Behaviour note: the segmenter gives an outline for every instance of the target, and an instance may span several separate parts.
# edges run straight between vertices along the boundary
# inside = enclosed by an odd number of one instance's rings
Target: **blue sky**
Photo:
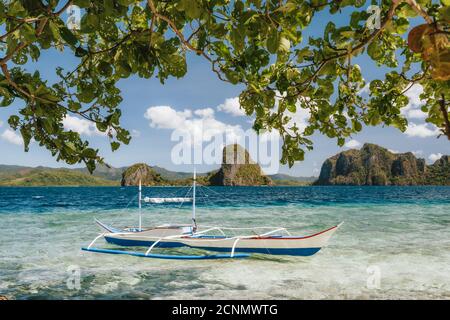
[[[87,138],[93,146],[100,149],[107,162],[114,166],[126,166],[138,162],[144,162],[179,171],[192,171],[192,165],[174,165],[171,160],[171,150],[176,143],[169,140],[172,130],[165,128],[169,125],[159,118],[158,114],[152,113],[153,118],[148,116],[148,109],[157,106],[168,106],[175,112],[182,112],[187,109],[192,111],[209,108],[215,111],[211,118],[222,126],[239,126],[244,130],[251,127],[248,117],[229,113],[218,107],[228,99],[237,97],[243,87],[221,82],[212,71],[208,62],[190,53],[188,57],[188,74],[182,79],[169,79],[162,86],[157,78],[147,80],[134,77],[122,80],[119,85],[123,96],[123,101],[121,105],[123,126],[132,132],[134,137],[129,146],[123,146],[115,152],[111,152],[107,138],[96,133],[94,129],[76,118],[67,124],[80,131],[83,138]],[[375,143],[397,152],[412,151],[429,162],[433,160],[440,154],[450,154],[450,142],[444,138],[436,139],[434,127],[424,125],[424,119],[420,112],[419,88],[415,88],[411,94],[411,104],[405,112],[410,122],[410,127],[406,134],[394,128],[365,127],[362,132],[349,138],[347,147],[338,148],[335,141],[317,134],[313,136],[314,150],[307,153],[304,161],[295,164],[292,169],[281,165],[280,172],[298,176],[317,175],[323,161],[328,157],[351,147],[359,147],[366,142]],[[0,140],[1,164],[61,167],[66,165],[53,159],[46,149],[40,148],[36,143],[32,144],[28,153],[24,153],[20,138],[8,128],[7,122],[8,116],[14,112],[22,102],[17,102],[11,107],[0,109]],[[42,54],[38,63],[26,65],[29,70],[38,68],[43,76],[51,82],[56,79],[54,67],[59,66],[69,69],[78,62],[69,54],[50,51]],[[383,75],[386,69],[377,67],[370,59],[365,57],[354,60],[363,67],[363,75],[367,81]],[[316,23],[310,32],[304,34],[304,43],[309,34],[322,34],[324,24],[331,18],[323,12],[315,21],[321,21],[320,25]],[[341,16],[333,19],[338,26],[348,20],[348,12],[344,11]],[[206,171],[216,167],[215,166],[200,165],[197,170]],[[202,118],[194,115],[185,119]],[[234,104],[229,102],[227,106],[231,108]]]

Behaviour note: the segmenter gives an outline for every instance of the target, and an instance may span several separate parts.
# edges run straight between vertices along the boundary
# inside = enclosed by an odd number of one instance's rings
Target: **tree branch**
[[[148,5],[155,17],[167,22],[170,27],[176,34],[180,40],[186,47],[200,55],[206,55],[203,51],[192,46],[185,38],[181,31],[178,29],[173,21],[167,17],[158,13],[158,12],[155,7],[152,0],[147,0]]]
[[[433,24],[434,22],[433,20],[427,13],[416,1],[417,0],[403,0],[411,6],[414,11],[424,18],[427,23],[429,24]]]
[[[385,18],[381,24],[380,28],[371,33],[367,38],[362,41],[357,45],[349,50],[339,54],[322,59],[318,65],[317,69],[313,73],[310,78],[307,79],[297,86],[297,95],[301,94],[317,77],[322,68],[329,62],[346,56],[351,55],[356,51],[364,47],[365,46],[378,36],[381,32],[387,25],[389,21],[393,18],[395,11],[398,6],[403,0],[393,0],[391,5]],[[305,86],[307,86],[300,91],[299,88]]]
[[[16,82],[14,82],[11,78],[11,76],[6,64],[2,64],[1,67],[3,74],[4,74],[7,81],[14,89],[23,95],[27,97],[32,100],[34,100],[35,97],[31,94],[19,87]]]
[[[0,40],[2,40],[19,29],[20,29],[25,22],[22,22],[20,23],[14,28],[4,34],[5,35],[0,36]]]
[[[39,37],[42,33],[44,29],[50,18],[51,17],[41,17],[43,18],[38,18],[26,19],[21,22],[26,23],[34,21],[39,21],[39,24],[36,30],[36,37]],[[22,42],[14,49],[14,50],[0,60],[0,64],[1,65],[3,70],[3,65],[4,65],[19,51],[30,45],[32,43]],[[55,17],[60,15],[72,4],[72,0],[69,0],[61,9],[55,12],[50,13],[50,16]],[[0,40],[7,36],[7,35],[11,33],[7,33],[0,38]],[[15,32],[18,28],[14,30]]]
[[[224,79],[220,73],[220,71],[215,68],[215,64],[218,61],[215,61],[204,52],[203,50],[193,47],[190,42],[186,40],[182,32],[178,29],[173,21],[167,17],[159,13],[156,9],[152,0],[147,0],[147,3],[155,18],[158,18],[162,20],[167,22],[170,27],[175,33],[182,43],[189,49],[193,51],[199,55],[201,55],[209,61],[212,65],[212,71],[218,75],[220,80],[224,81],[229,82],[228,80]]]
[[[61,9],[52,14],[54,16],[58,16],[62,14],[73,2],[73,0],[69,0]]]
[[[11,76],[6,64],[2,64],[1,67],[2,71],[5,76],[6,79],[11,86],[17,91],[21,94],[30,99],[32,102],[38,100],[48,104],[52,104],[65,109],[69,112],[80,115],[82,117],[92,122],[96,123],[100,122],[85,115],[85,112],[89,111],[89,109],[82,112],[72,110],[67,107],[56,102],[41,97],[37,97],[21,88],[17,83],[12,80]]]
[[[439,102],[440,108],[440,110],[443,116],[444,120],[444,125],[445,129],[443,130],[448,139],[450,140],[450,120],[446,105],[445,98],[444,94],[442,94],[442,98]]]

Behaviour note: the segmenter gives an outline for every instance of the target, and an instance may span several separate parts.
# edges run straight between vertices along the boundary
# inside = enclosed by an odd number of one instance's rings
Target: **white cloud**
[[[289,128],[295,125],[300,130],[298,131],[303,132],[307,126],[308,125],[308,121],[310,117],[310,113],[308,109],[302,108],[300,103],[297,103],[296,106],[297,106],[295,114],[286,110],[285,115],[291,117],[291,119],[288,123],[287,128]]]
[[[415,150],[417,151],[412,151],[413,154],[417,157],[423,155],[423,150]]]
[[[194,111],[194,114],[201,117],[208,118],[212,118],[214,115],[214,110],[211,108],[207,108],[203,109],[198,109]]]
[[[370,92],[370,82],[368,82],[358,93],[358,95],[362,96],[364,95],[368,95]]]
[[[420,84],[415,84],[404,94],[409,98],[409,102],[407,106],[401,109],[401,113],[408,119],[425,119],[427,116],[427,114],[421,111],[421,106],[425,105],[425,101],[420,99],[420,96],[423,92],[423,88]]]
[[[90,136],[95,135],[105,135],[107,134],[98,130],[93,122],[83,119],[77,117],[73,117],[69,115],[65,115],[67,116],[63,119],[63,125],[66,130],[71,130],[78,133],[82,136],[82,134]],[[4,140],[17,145],[23,145],[23,139],[19,134],[14,131],[10,129],[7,129],[2,133],[1,138]],[[0,119],[0,127],[4,124]]]
[[[155,128],[172,129],[182,126],[185,121],[192,116],[192,112],[189,110],[177,111],[169,106],[155,106],[147,109],[146,113],[143,115],[146,119],[150,120],[150,126]]]
[[[307,126],[310,116],[310,112],[307,105],[305,109],[301,106],[309,100],[309,98],[304,98],[302,97],[296,101],[296,111],[297,112],[293,113],[287,110],[283,114],[291,118],[290,119],[286,126],[288,132],[293,134],[293,131],[289,129],[295,125],[299,130],[299,132],[303,132]],[[285,91],[282,95],[279,91],[276,91],[275,105],[274,108],[278,110],[278,105],[281,96],[285,97],[287,93]],[[311,102],[312,105],[315,102]]]
[[[141,136],[141,132],[139,130],[133,129],[132,130],[130,135],[133,136],[131,137],[137,138]]]
[[[427,114],[421,111],[421,107],[425,104],[426,101],[421,99],[420,96],[423,92],[423,87],[419,84],[414,84],[409,90],[405,92],[405,96],[409,98],[409,103],[405,107],[401,109],[401,113],[408,119],[425,119],[427,116]],[[368,83],[357,93],[361,96],[366,96],[370,94],[370,83]]]
[[[177,111],[169,106],[155,106],[147,109],[144,115],[144,117],[150,121],[150,126],[154,128],[169,129],[178,130],[179,133],[190,138],[187,142],[190,143],[199,143],[211,140],[213,136],[218,135],[225,134],[228,139],[235,141],[240,137],[243,130],[239,125],[229,125],[214,118],[214,110],[210,108],[198,109],[193,112],[191,110]]]
[[[296,111],[297,112],[293,113],[287,110],[283,114],[291,119],[287,123],[285,127],[287,132],[294,135],[294,131],[291,129],[295,126],[298,128],[299,132],[303,132],[308,125],[308,121],[310,117],[310,111],[302,107],[300,99],[296,104]],[[273,131],[265,133],[260,135],[262,140],[260,141],[265,141],[273,139],[280,139],[281,137],[278,131],[274,130]],[[278,109],[278,104],[279,98],[276,98],[275,103],[275,109]],[[277,92],[277,96],[280,96],[279,92]],[[264,134],[267,136],[264,138]]]
[[[13,144],[18,145],[23,145],[23,138],[17,133],[11,129],[8,128],[2,133],[1,138],[6,141]]]
[[[393,149],[388,149],[388,151],[390,151],[392,153],[396,154],[401,153],[397,150]]]
[[[81,135],[85,135],[89,136],[96,135],[103,135],[107,134],[100,131],[96,128],[96,127],[95,123],[88,120],[70,116],[71,115],[66,115],[66,116],[63,120],[63,125],[66,130],[70,130],[78,133]]]
[[[278,131],[274,130],[270,131],[266,131],[259,134],[259,138],[261,143],[265,143],[279,140],[280,139],[280,135]]]
[[[441,153],[433,154],[435,153],[431,154],[430,154],[428,158],[430,161],[434,163],[435,161],[439,160],[442,156],[442,154]]]
[[[412,118],[419,119],[425,119],[427,116],[428,115],[419,109],[411,109],[406,112],[406,117],[410,119],[414,119]]]
[[[218,110],[223,112],[228,113],[234,116],[245,116],[245,114],[244,110],[240,108],[239,98],[237,97],[233,97],[235,98],[227,98],[224,103],[217,106]]]
[[[302,108],[302,102],[300,99],[296,104],[296,112],[294,113],[290,112],[286,110],[284,114],[292,119],[287,123],[286,128],[290,128],[296,125],[300,132],[306,128],[308,121],[310,117],[310,111],[306,108]],[[220,111],[231,114],[234,116],[244,116],[246,115],[243,109],[240,108],[239,99],[238,97],[226,99],[224,103],[219,105],[217,108]],[[273,139],[275,134],[279,136],[278,132],[273,132],[269,134],[271,140]],[[276,97],[274,109],[278,108],[278,101],[281,99]],[[283,95],[280,92],[276,91],[276,96],[278,97]],[[249,119],[247,123],[253,124],[253,120]],[[292,130],[287,129],[288,132],[293,133]]]
[[[98,130],[93,122],[83,119],[77,117],[73,117],[69,115],[65,115],[67,116],[63,119],[63,125],[66,130],[70,130],[79,133],[80,135],[84,134],[89,136],[96,135],[105,135],[107,134]],[[23,145],[23,139],[19,134],[12,130],[8,128],[1,135],[2,139],[16,145]],[[0,126],[3,124],[0,120]]]
[[[359,148],[361,145],[362,144],[358,141],[354,139],[347,141],[344,146],[348,148],[354,149],[355,148]]]
[[[406,131],[404,132],[407,136],[412,137],[419,137],[421,138],[432,137],[436,136],[440,134],[440,130],[435,126],[430,124],[423,123],[425,124],[417,124],[410,122],[407,127]]]

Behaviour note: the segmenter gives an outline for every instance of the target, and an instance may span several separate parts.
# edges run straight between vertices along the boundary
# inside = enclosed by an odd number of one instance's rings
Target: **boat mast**
[[[194,166],[193,181],[193,197],[192,214],[193,232],[196,232],[197,227],[196,218],[196,180],[196,170]]]
[[[141,206],[142,197],[142,193],[141,178],[139,181],[139,194],[138,199],[139,207],[139,231],[142,231],[142,214],[141,210],[142,204]]]

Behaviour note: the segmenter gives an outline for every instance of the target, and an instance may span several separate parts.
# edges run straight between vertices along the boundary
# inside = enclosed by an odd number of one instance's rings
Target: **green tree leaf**
[[[59,27],[59,32],[61,36],[62,39],[67,43],[72,46],[76,46],[77,42],[78,44],[78,40],[77,38],[67,27],[63,26],[61,27]]]
[[[156,77],[163,83],[171,77],[180,78],[186,75],[192,54],[203,60],[219,79],[238,87],[240,91],[239,102],[246,114],[254,119],[253,128],[258,132],[277,130],[283,141],[281,162],[291,165],[304,158],[305,152],[314,148],[310,137],[317,133],[336,140],[340,146],[354,133],[364,130],[363,124],[390,126],[405,130],[407,125],[403,110],[408,105],[410,84],[420,85],[424,90],[420,98],[424,103],[425,121],[439,129],[443,137],[450,137],[445,110],[450,100],[450,42],[448,25],[450,10],[448,1],[417,0],[415,6],[389,1],[382,4],[381,13],[384,22],[378,31],[370,30],[366,23],[371,14],[364,9],[369,2],[362,0],[331,1],[327,0],[293,1],[240,0],[230,1],[179,0],[173,1],[99,0],[75,0],[71,3],[82,8],[81,30],[68,30],[60,3],[54,0],[44,1],[0,1],[2,69],[0,76],[1,107],[12,106],[8,123],[12,129],[21,131],[27,149],[32,138],[57,159],[70,164],[85,163],[90,171],[103,161],[98,151],[88,147],[90,138],[66,129],[63,122],[68,115],[92,122],[106,137],[114,150],[131,140],[129,132],[121,127],[122,104],[121,79],[131,77],[149,78]],[[41,71],[40,56],[46,56],[47,50],[65,54],[54,58],[56,77]],[[290,114],[300,112],[308,115],[304,126],[293,125]],[[365,62],[369,56],[379,69],[375,74]],[[63,69],[60,65],[68,59],[73,66],[71,70]],[[368,93],[365,78],[371,78]]]

